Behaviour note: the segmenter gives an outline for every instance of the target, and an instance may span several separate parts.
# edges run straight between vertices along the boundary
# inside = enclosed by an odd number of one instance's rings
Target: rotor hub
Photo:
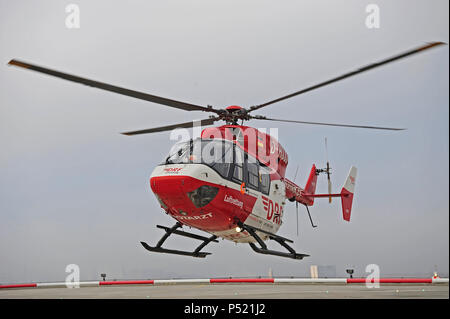
[[[230,111],[228,112],[233,112],[238,110],[242,110],[243,108],[239,106],[235,105],[231,105],[231,106],[226,107],[226,110]]]
[[[249,118],[248,111],[244,108],[236,105],[232,105],[227,107],[226,107],[224,111],[220,115],[220,119],[225,121],[227,124],[236,125],[238,124],[238,120],[243,120],[241,121],[248,120]]]

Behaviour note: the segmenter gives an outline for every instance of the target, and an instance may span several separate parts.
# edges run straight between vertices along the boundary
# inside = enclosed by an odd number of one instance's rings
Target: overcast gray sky
[[[317,200],[311,211],[318,228],[312,229],[305,211],[300,209],[300,236],[296,237],[295,206],[288,202],[280,235],[294,239],[296,249],[312,256],[299,261],[255,254],[248,245],[222,241],[204,249],[214,254],[203,259],[149,253],[142,248],[139,241],[155,244],[163,233],[155,224],[171,225],[175,222],[161,210],[147,183],[151,172],[171,146],[168,133],[132,137],[122,136],[120,132],[203,118],[204,114],[181,111],[7,66],[8,60],[15,58],[117,85],[196,104],[220,107],[259,104],[431,41],[449,41],[449,1],[206,1],[0,1],[0,242],[0,283],[65,280],[65,265],[79,264],[82,280],[99,279],[99,274],[105,272],[109,278],[151,278],[233,276],[266,276],[271,267],[275,276],[308,276],[310,265],[336,265],[337,276],[346,276],[345,268],[354,267],[356,276],[364,276],[366,264],[379,264],[382,275],[430,276],[436,268],[441,275],[449,275],[449,141],[448,46],[437,48],[292,99],[267,107],[257,113],[277,118],[403,127],[408,131],[392,132],[282,124],[278,126],[280,141],[289,154],[287,177],[293,178],[297,165],[301,165],[296,182],[304,186],[311,164],[325,165],[324,136],[328,137],[329,155],[333,170],[334,189],[339,190],[352,164],[359,168],[351,223],[342,220],[340,201]],[[368,29],[365,24],[366,6],[374,2],[380,7],[380,29]],[[71,3],[79,4],[80,29],[67,29],[65,6]],[[168,242],[172,248],[191,249],[198,243],[175,237]],[[326,180],[320,178],[317,192],[326,192]],[[248,122],[255,127],[273,127],[274,123]]]

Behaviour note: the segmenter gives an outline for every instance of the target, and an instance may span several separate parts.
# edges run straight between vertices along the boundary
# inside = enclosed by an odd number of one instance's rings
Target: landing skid
[[[285,242],[293,243],[293,241],[288,239],[257,228],[252,226],[246,225],[239,221],[238,225],[241,229],[245,230],[258,242],[261,247],[257,247],[254,243],[249,243],[250,247],[257,253],[272,255],[300,260],[304,258],[310,255],[298,253],[291,247]],[[258,231],[267,234],[270,239],[276,241],[290,252],[284,252],[273,250],[269,250],[263,240],[257,235],[256,231]]]
[[[155,247],[149,246],[146,242],[141,242],[142,246],[149,251],[153,252],[173,254],[189,256],[193,257],[204,258],[211,253],[201,251],[208,243],[213,242],[219,242],[216,240],[217,236],[213,235],[210,238],[183,231],[177,229],[181,227],[181,223],[177,222],[174,226],[170,228],[165,226],[157,225],[157,227],[165,230],[166,232],[158,242]],[[193,252],[187,251],[167,249],[162,247],[162,245],[168,237],[173,234],[176,234],[182,236],[191,238],[203,241]]]
[[[205,246],[211,242],[218,242],[216,235],[206,237],[183,231],[177,229],[183,226],[178,222],[171,228],[165,226],[157,225],[157,228],[163,229],[167,232],[160,239],[155,247],[150,246],[145,242],[141,242],[142,246],[150,252],[164,253],[188,256],[202,258],[204,258],[212,253],[202,252],[201,251]],[[238,222],[238,225],[241,229],[246,231],[259,243],[260,247],[259,247],[253,243],[249,243],[250,247],[257,253],[269,255],[272,255],[300,260],[310,255],[298,253],[291,247],[286,242],[294,243],[291,240],[275,234]],[[187,251],[168,249],[162,247],[163,243],[173,234],[203,241],[194,251]],[[258,236],[257,231],[267,234],[270,239],[275,241],[288,250],[288,252],[285,252],[273,250],[269,250],[263,240]]]

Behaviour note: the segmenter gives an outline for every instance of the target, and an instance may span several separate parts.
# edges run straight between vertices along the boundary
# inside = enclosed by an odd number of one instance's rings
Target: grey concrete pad
[[[135,299],[181,299],[271,299],[305,299],[312,298],[316,299],[325,298],[339,299],[346,298],[384,299],[407,298],[440,298],[449,298],[449,284],[383,284],[378,288],[369,289],[364,285],[357,284],[341,285],[318,284],[210,284],[195,285],[162,285],[154,286],[150,285],[86,287],[78,288],[42,288],[4,289],[0,290],[0,299],[9,299],[13,298],[28,299],[124,299],[130,298]]]

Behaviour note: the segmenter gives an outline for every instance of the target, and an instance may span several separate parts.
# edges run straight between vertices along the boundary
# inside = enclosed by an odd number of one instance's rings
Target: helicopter
[[[81,84],[185,111],[199,111],[214,114],[202,120],[120,133],[129,136],[169,131],[179,128],[202,127],[200,137],[178,141],[152,173],[149,180],[151,189],[164,212],[176,220],[175,225],[171,227],[156,225],[165,232],[155,246],[151,246],[142,240],[141,245],[150,252],[172,254],[203,258],[212,253],[202,251],[205,246],[221,238],[238,243],[248,243],[254,252],[299,260],[310,255],[296,251],[289,244],[294,241],[277,234],[283,222],[286,201],[295,202],[297,210],[297,233],[298,229],[298,203],[305,206],[313,227],[315,227],[309,209],[317,198],[328,198],[330,203],[333,197],[341,198],[343,220],[350,222],[357,170],[353,165],[339,193],[332,193],[331,180],[331,168],[328,161],[325,168],[318,168],[313,164],[305,186],[301,187],[285,176],[288,160],[288,154],[276,138],[255,128],[243,125],[245,121],[257,120],[352,128],[400,131],[405,128],[399,128],[333,123],[313,122],[272,118],[252,113],[263,108],[331,84],[409,56],[445,44],[441,42],[432,42],[371,64],[262,104],[245,107],[234,105],[223,108],[216,108],[210,105],[204,106],[178,101],[76,76],[15,59],[10,60],[8,64]],[[163,244],[173,234],[201,241],[193,251],[188,251],[164,248]],[[320,174],[326,174],[328,182],[328,193],[316,194],[317,179]],[[270,250],[265,242],[270,240],[277,243],[286,250]],[[210,236],[204,236],[181,230],[185,226],[205,232]],[[219,121],[224,121],[225,125],[209,127]]]

